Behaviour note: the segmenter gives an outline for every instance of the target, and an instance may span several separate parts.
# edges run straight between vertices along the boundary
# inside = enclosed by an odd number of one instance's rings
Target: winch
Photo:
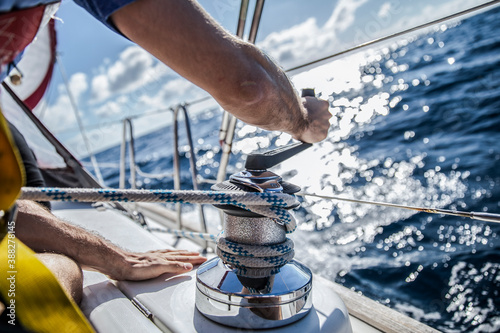
[[[215,205],[224,211],[224,232],[218,243],[217,252],[218,256],[200,266],[197,272],[196,308],[204,315],[215,322],[234,327],[256,329],[279,327],[296,321],[306,315],[311,308],[312,273],[307,267],[293,259],[293,242],[286,237],[288,227],[277,220],[245,210],[233,205]],[[228,181],[214,185],[212,189],[217,191],[272,192],[293,194],[299,191],[300,187],[286,182],[278,175],[267,169],[311,146],[305,143],[297,143],[262,154],[252,154],[247,157],[244,171],[232,175]]]

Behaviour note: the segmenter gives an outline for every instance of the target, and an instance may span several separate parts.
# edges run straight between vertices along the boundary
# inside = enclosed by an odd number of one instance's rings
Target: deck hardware
[[[215,258],[201,265],[197,272],[196,308],[204,315],[215,322],[234,327],[250,329],[263,329],[283,326],[297,321],[305,316],[312,308],[312,273],[306,266],[292,259],[283,265],[277,258],[278,266],[269,268],[244,267],[229,261],[224,256]],[[270,192],[296,193],[300,187],[284,182],[281,177],[267,169],[309,147],[310,144],[299,143],[262,154],[255,154],[247,157],[246,170],[233,175],[228,180],[213,186],[212,189],[217,191]],[[224,211],[224,239],[237,249],[239,244],[244,248],[262,246],[284,247],[286,240],[286,227],[270,218],[229,205],[215,205]],[[293,255],[293,249],[286,255]],[[221,253],[220,247],[217,253]]]
[[[135,297],[134,296],[131,300],[131,303],[146,317],[151,320],[153,320],[153,313],[145,306]]]

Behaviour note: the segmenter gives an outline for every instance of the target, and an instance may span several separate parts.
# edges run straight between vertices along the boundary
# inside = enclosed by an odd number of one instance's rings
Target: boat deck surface
[[[99,272],[84,271],[84,298],[80,308],[98,332],[240,332],[250,331],[223,326],[204,317],[195,307],[196,267],[190,272],[178,275],[165,274],[155,279],[137,282],[131,281],[112,281]],[[313,282],[313,308],[304,318],[290,325],[269,330],[259,330],[259,332],[345,332],[355,332],[437,332],[432,329],[380,304],[370,300],[330,281],[315,275]],[[94,209],[90,204],[74,203],[53,203],[54,214],[68,221],[100,235],[127,250],[141,252],[152,250],[177,247],[192,250],[199,250],[199,246],[187,240],[176,242],[177,238],[169,236],[159,238],[146,230],[121,213],[111,209]],[[348,307],[351,326],[345,324],[347,314],[337,308],[335,304],[342,303],[341,298]],[[372,317],[378,317],[375,324]]]

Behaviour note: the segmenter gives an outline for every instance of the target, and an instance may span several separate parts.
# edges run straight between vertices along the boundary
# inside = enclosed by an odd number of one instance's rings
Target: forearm
[[[26,200],[18,200],[18,214],[16,226],[16,236],[28,246],[36,252],[47,252],[58,253],[66,255],[85,267],[97,270],[108,275],[118,275],[118,271],[125,257],[125,252],[99,236],[91,233],[81,228],[61,220],[56,217],[41,206],[34,202]]]
[[[286,75],[257,48],[236,38],[218,26],[194,1],[180,0],[161,1],[147,0],[139,0],[125,7],[112,14],[113,22],[123,34],[140,45],[177,72],[211,94],[222,107],[247,123],[271,130],[285,131],[299,138],[302,132],[308,125],[307,113]]]

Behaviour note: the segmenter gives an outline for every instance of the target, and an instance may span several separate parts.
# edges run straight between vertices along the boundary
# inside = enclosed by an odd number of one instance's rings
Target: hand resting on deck
[[[206,258],[201,256],[198,252],[194,252],[183,250],[171,250],[165,249],[161,250],[150,251],[143,253],[135,253],[125,252],[123,255],[123,262],[117,263],[105,273],[111,278],[117,280],[142,280],[154,278],[162,274],[167,273],[180,274],[189,271],[193,268],[193,264],[200,264],[206,261]],[[102,267],[100,271],[102,272]]]
[[[37,253],[51,253],[56,255],[51,257],[52,262],[49,267],[60,280],[81,275],[81,267],[97,271],[117,280],[142,280],[154,278],[166,273],[178,274],[190,271],[194,265],[203,263],[207,260],[197,252],[192,252],[180,250],[159,250],[142,253],[135,253],[122,249],[101,237],[82,228],[64,221],[54,215],[42,206],[32,201],[26,200],[18,200],[18,214],[16,226],[16,236]],[[72,281],[60,281],[62,285],[70,295],[81,295],[82,282],[76,283]],[[67,265],[68,258],[74,261],[77,265]],[[57,260],[57,255],[68,257]],[[74,297],[78,303],[79,297]]]

